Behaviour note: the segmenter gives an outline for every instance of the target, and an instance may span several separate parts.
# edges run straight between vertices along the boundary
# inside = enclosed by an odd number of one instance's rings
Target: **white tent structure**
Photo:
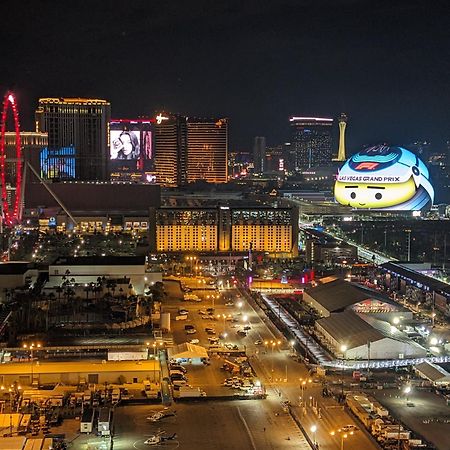
[[[201,346],[188,343],[183,343],[168,349],[168,354],[170,359],[176,359],[174,360],[183,359],[195,359],[208,358],[208,354],[206,349]]]
[[[414,368],[417,374],[423,378],[429,380],[435,385],[450,385],[450,374],[444,369],[438,365],[428,362],[424,362],[414,366]]]

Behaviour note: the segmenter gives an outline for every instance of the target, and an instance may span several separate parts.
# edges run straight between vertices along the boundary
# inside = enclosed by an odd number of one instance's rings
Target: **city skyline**
[[[281,144],[290,133],[286,119],[292,115],[311,115],[337,118],[343,110],[349,117],[347,141],[350,154],[365,144],[385,142],[405,145],[419,139],[431,140],[438,148],[450,135],[446,111],[449,104],[447,64],[450,35],[444,20],[445,2],[434,2],[432,9],[420,2],[372,3],[348,1],[303,3],[301,9],[293,1],[215,5],[204,2],[149,5],[135,1],[125,12],[112,7],[106,11],[103,5],[90,5],[88,15],[76,2],[64,7],[64,33],[59,28],[61,9],[58,5],[42,4],[37,22],[32,8],[7,8],[3,30],[6,63],[1,82],[2,90],[13,89],[22,107],[23,129],[31,129],[35,104],[39,96],[93,96],[109,99],[116,117],[147,115],[162,109],[189,115],[224,116],[231,118],[230,149],[251,149],[254,136],[266,136],[269,145]],[[17,22],[24,32],[16,33]]]

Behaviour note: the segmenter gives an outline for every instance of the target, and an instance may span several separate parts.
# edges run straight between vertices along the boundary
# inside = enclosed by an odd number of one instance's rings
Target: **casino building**
[[[48,147],[41,155],[41,175],[43,179],[54,180],[78,180],[82,181],[105,180],[109,179],[108,166],[109,153],[108,144],[108,129],[110,117],[110,104],[107,100],[88,98],[40,98],[35,115],[36,123],[36,132],[43,132],[48,133]]]
[[[160,208],[155,211],[156,235],[156,250],[160,252],[247,252],[251,251],[265,252],[278,257],[291,257],[297,255],[298,217],[298,209],[290,207],[240,207],[220,206],[218,207],[192,207]]]

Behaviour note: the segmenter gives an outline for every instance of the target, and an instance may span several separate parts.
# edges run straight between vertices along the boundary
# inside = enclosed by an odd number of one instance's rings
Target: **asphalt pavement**
[[[421,435],[428,441],[432,443],[440,450],[446,450],[450,449],[450,436],[449,432],[450,414],[450,408],[444,399],[433,392],[413,388],[407,399],[403,393],[397,389],[386,389],[373,391],[372,394],[397,418],[410,429],[414,430]]]
[[[116,409],[115,420],[114,450],[127,450],[134,449],[139,450],[149,448],[143,443],[147,438],[159,432],[164,432],[163,436],[170,436],[176,433],[176,439],[164,442],[164,448],[173,449],[180,447],[186,450],[197,450],[201,448],[207,450],[218,449],[222,450],[249,449],[281,449],[311,450],[288,414],[276,414],[262,401],[255,400],[222,402],[202,401],[186,404],[176,404],[170,409],[177,412],[175,416],[153,423],[146,419],[153,412],[161,410],[161,406],[128,406],[124,408],[120,407]]]

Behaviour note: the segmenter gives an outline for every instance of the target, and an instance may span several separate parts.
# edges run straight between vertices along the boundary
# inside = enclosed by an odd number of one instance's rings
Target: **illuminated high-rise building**
[[[290,117],[290,122],[292,138],[291,143],[291,151],[293,154],[294,169],[297,171],[319,166],[326,166],[330,164],[332,160],[332,131],[333,119],[329,118],[303,117]]]
[[[340,117],[339,118],[339,147],[338,152],[337,161],[345,161],[346,159],[345,137],[345,134],[347,122],[347,116],[345,113],[341,113]]]
[[[20,134],[21,147],[22,151],[21,155],[22,165],[21,164],[22,175],[27,169],[27,179],[30,179],[30,171],[26,164],[29,163],[39,174],[40,166],[40,158],[41,152],[47,148],[48,142],[48,137],[47,133],[21,131]],[[8,204],[12,205],[16,191],[17,169],[16,144],[16,132],[5,132],[5,151],[6,155],[5,164],[5,179]],[[21,179],[25,182],[24,178]]]
[[[228,156],[228,120],[225,118],[188,118],[187,123],[187,181],[192,182],[203,180],[210,183],[227,183],[228,166],[227,162]]]
[[[110,177],[108,171],[109,149],[109,139],[108,126],[110,119],[110,104],[107,100],[84,98],[40,98],[36,112],[36,132],[48,132],[48,147],[45,154],[41,154],[41,175],[46,179],[66,180],[70,179],[86,181],[95,180],[106,180]]]
[[[22,151],[22,163],[29,162],[38,173],[40,169],[40,152],[48,146],[48,133],[21,131],[20,136]],[[16,177],[15,171],[16,169],[16,157],[15,150],[16,136],[15,132],[5,132],[5,139],[6,163],[6,181],[8,182]]]
[[[160,252],[247,252],[251,249],[256,252],[266,252],[279,257],[291,257],[297,255],[298,243],[298,209],[290,207],[263,207],[259,206],[247,207],[231,207],[222,205],[217,207],[164,207],[156,209],[155,214],[156,242],[156,250]]]
[[[159,113],[154,124],[154,168],[156,176],[156,183],[168,187],[174,187],[182,185],[186,183],[187,179],[186,156],[187,158],[187,132],[186,117],[180,115]]]
[[[254,167],[254,173],[263,173],[266,169],[266,138],[262,136],[256,136],[254,139],[253,155]]]

